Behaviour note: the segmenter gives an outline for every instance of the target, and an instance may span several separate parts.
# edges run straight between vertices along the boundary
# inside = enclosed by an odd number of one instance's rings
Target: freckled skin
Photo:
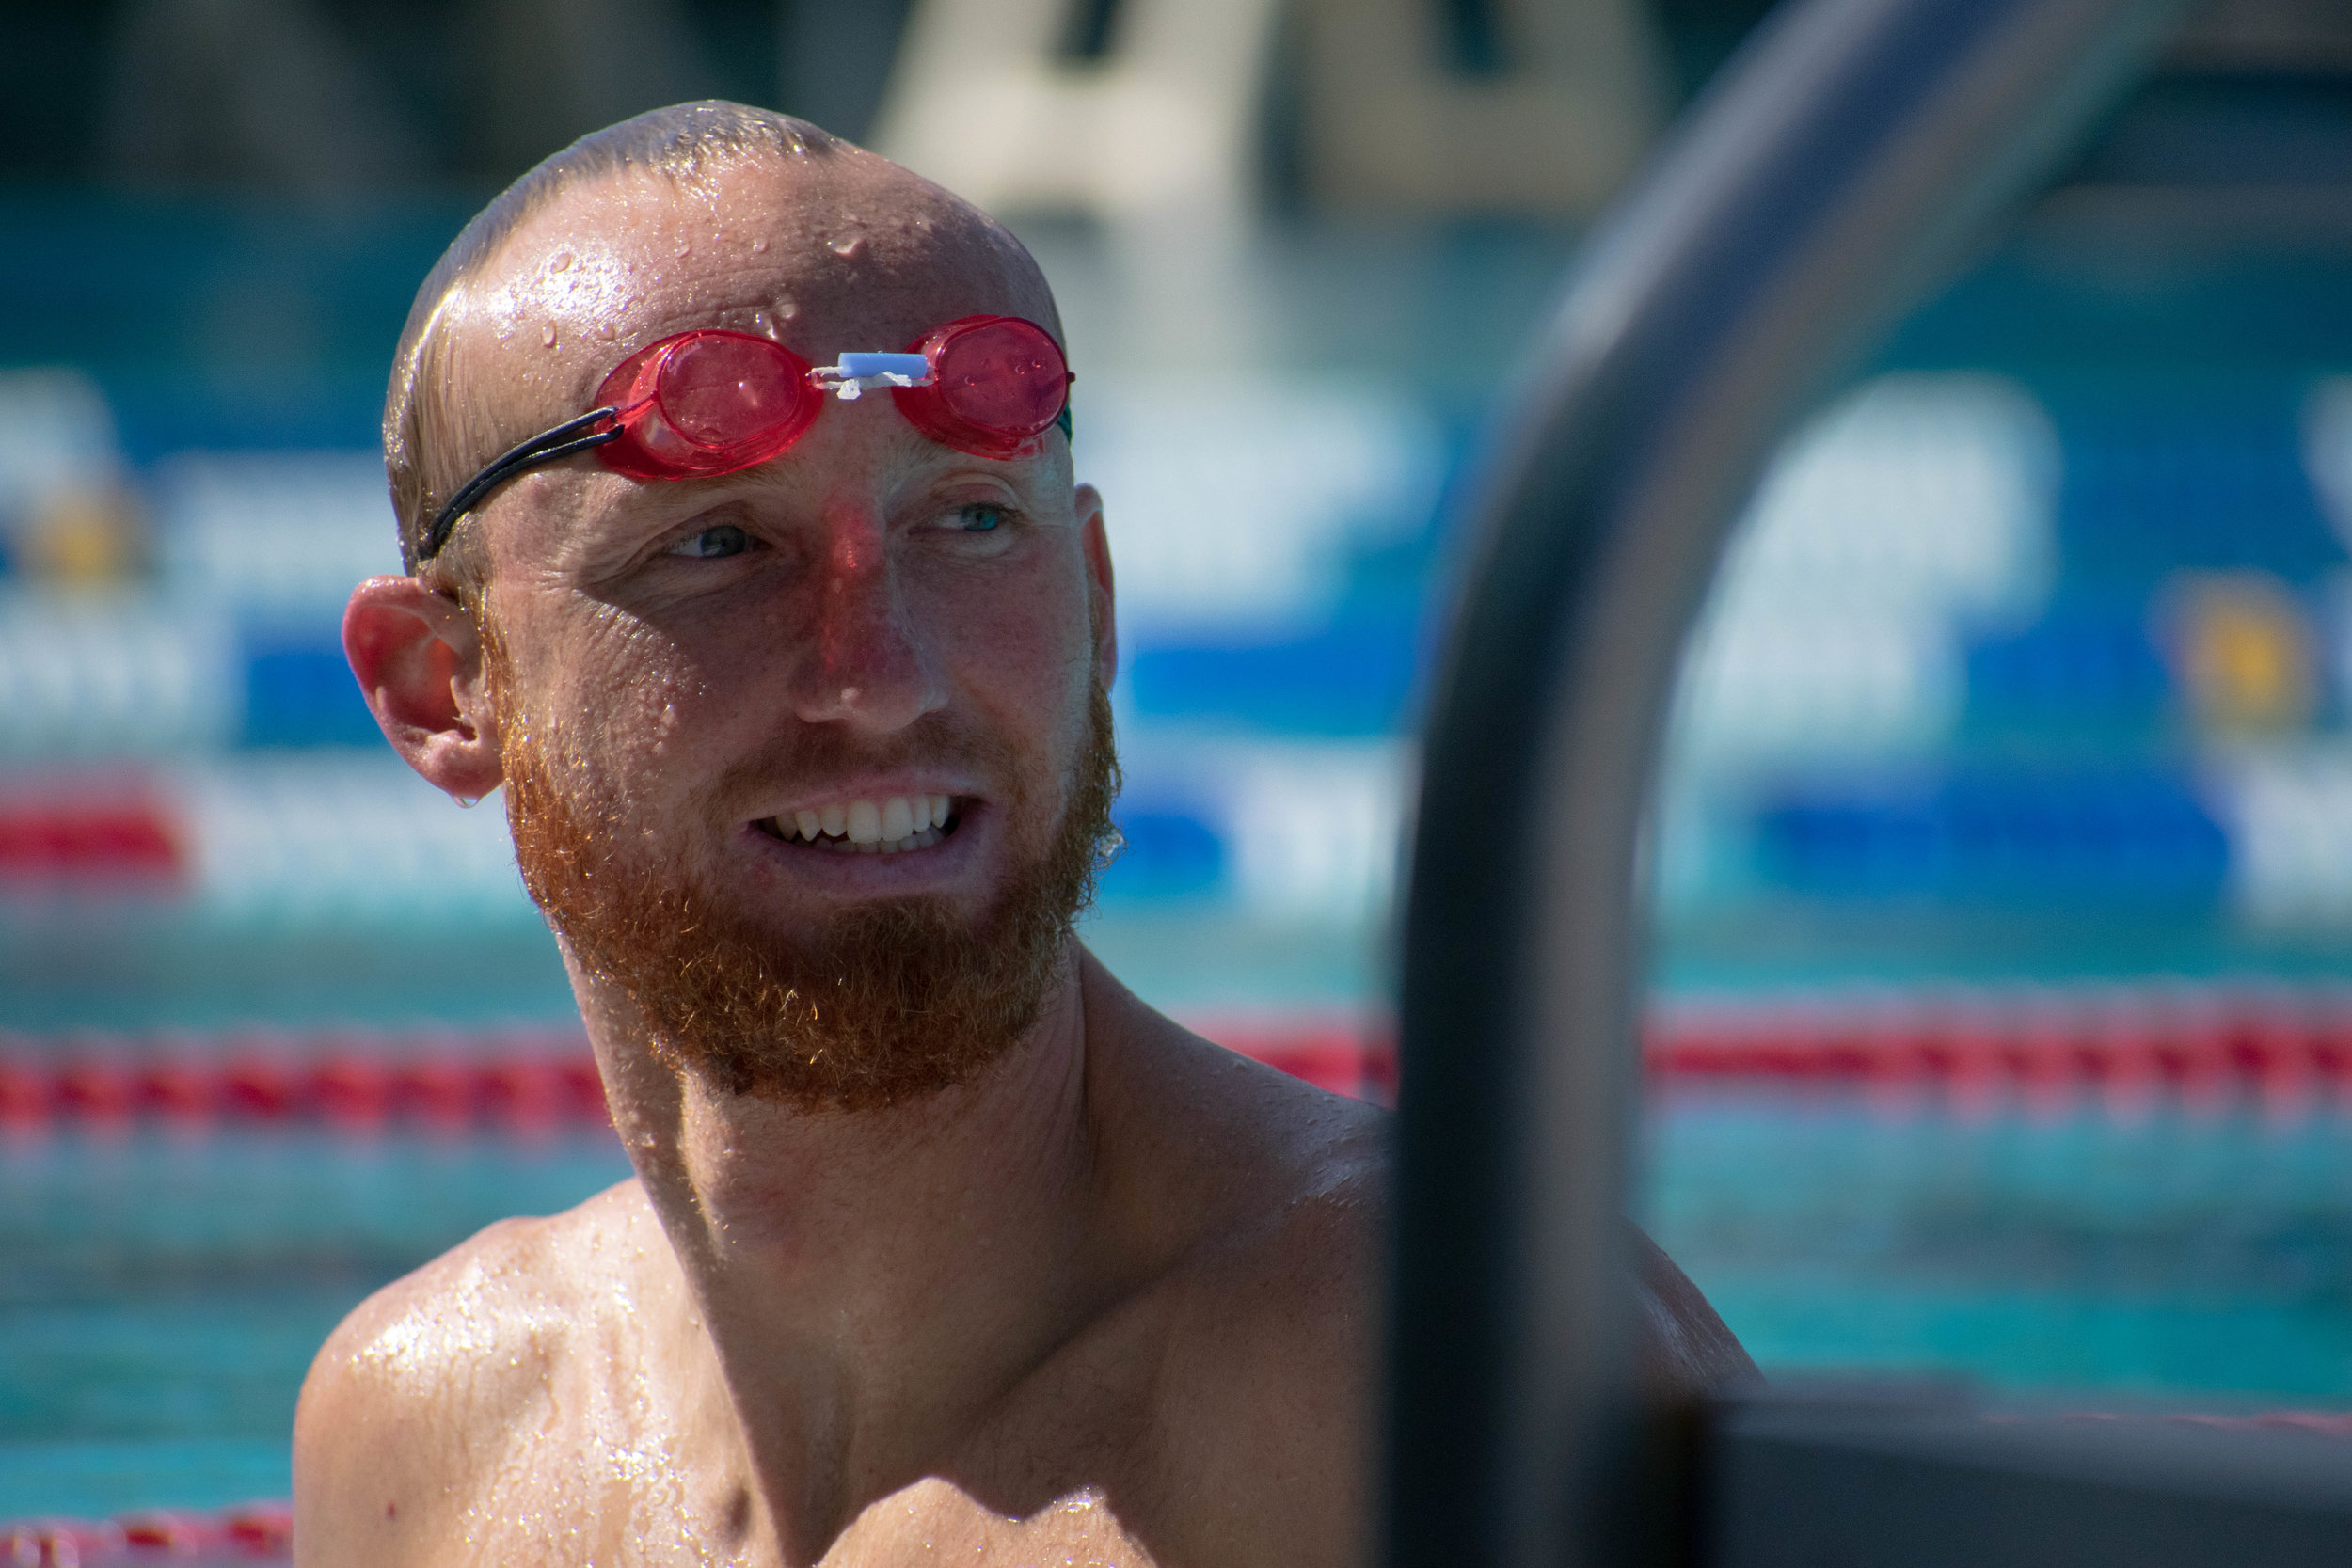
[[[304,1392],[295,1432],[296,1558],[309,1564],[962,1563],[1354,1564],[1365,1560],[1387,1159],[1383,1117],[1230,1055],[1143,1006],[1077,945],[1025,1042],[974,1083],[882,1112],[814,1112],[740,1096],[658,1060],[629,1001],[565,956],[636,1177],[562,1216],[504,1222],[365,1303],[323,1348]],[[1055,814],[1083,737],[1088,685],[1114,668],[1111,569],[1099,497],[1074,483],[1057,434],[1037,457],[993,463],[933,446],[879,396],[828,406],[799,445],[759,470],[695,483],[634,484],[580,458],[509,483],[474,518],[491,562],[490,610],[515,661],[520,715],[562,765],[599,784],[626,834],[782,934],[860,897],[917,888],[984,910],[1025,831],[1006,801]],[[695,325],[772,331],[816,364],[845,349],[895,348],[953,316],[993,310],[1055,324],[1051,299],[1023,256],[972,211],[878,158],[740,166],[698,194],[629,175],[573,192],[526,224],[448,315],[478,457],[580,411],[610,366],[642,344]],[[881,752],[930,715],[1001,740],[1014,776],[967,781],[983,808],[941,848],[814,869],[749,835],[748,819],[809,794],[866,795],[875,777],[790,778],[797,744]],[[451,601],[412,578],[375,578],[354,594],[345,645],[386,733],[421,773],[454,796],[485,795],[500,782],[499,728],[474,628]],[[1747,1370],[1744,1356],[1671,1262],[1649,1259],[1652,1371],[1680,1388]],[[716,528],[748,547],[717,559],[666,552]],[[771,800],[757,782],[761,758],[782,770]]]

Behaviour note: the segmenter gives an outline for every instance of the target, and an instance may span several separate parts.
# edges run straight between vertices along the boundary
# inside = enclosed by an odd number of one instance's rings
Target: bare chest
[[[691,1477],[672,1481],[634,1475],[566,1496],[553,1487],[532,1487],[475,1514],[465,1542],[435,1560],[485,1564],[611,1568],[730,1564],[765,1568],[794,1561],[755,1506],[713,1510],[696,1506]],[[898,1568],[918,1563],[955,1563],[960,1568],[1030,1568],[1046,1561],[1076,1568],[1155,1568],[1155,1560],[1104,1494],[1089,1488],[1055,1500],[1025,1515],[1009,1514],[947,1480],[932,1476],[870,1504],[822,1553],[818,1568]]]
[[[1133,1370],[1154,1363],[1135,1345],[1096,1343],[1044,1370],[930,1473],[869,1503],[830,1542],[780,1526],[772,1511],[800,1490],[793,1476],[760,1478],[735,1414],[713,1386],[622,1355],[559,1367],[535,1408],[519,1414],[484,1465],[443,1561],[607,1568],[820,1563],[825,1568],[864,1568],[938,1561],[977,1568],[1054,1561],[1080,1568],[1137,1568],[1156,1561],[1140,1541],[1136,1516],[1154,1513],[1143,1488],[1162,1493],[1152,1386]]]
[[[878,1568],[882,1565],[948,1562],[989,1568],[1023,1568],[1044,1561],[1075,1568],[1152,1568],[1155,1560],[1118,1515],[1114,1503],[1101,1491],[1084,1488],[1021,1517],[1003,1514],[944,1479],[930,1478],[873,1504],[837,1541],[822,1560],[824,1568]]]

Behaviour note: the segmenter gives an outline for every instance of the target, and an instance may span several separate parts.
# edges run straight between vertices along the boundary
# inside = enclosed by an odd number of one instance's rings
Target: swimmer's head
[[[730,103],[706,102],[651,111],[581,138],[527,172],[466,226],[421,286],[395,354],[382,432],[404,564],[418,571],[426,530],[450,497],[493,455],[585,409],[605,371],[667,331],[714,326],[754,332],[795,346],[835,328],[886,332],[913,318],[924,328],[976,312],[1021,315],[1060,333],[1051,292],[1025,246],[983,212],[908,170],[795,118]],[[485,557],[463,522],[439,578],[471,597]],[[898,349],[906,337],[844,342],[852,349]],[[993,301],[986,310],[955,309],[973,298]]]
[[[786,451],[755,467],[703,479],[635,481],[584,452],[516,475],[463,516],[440,551],[420,562],[423,531],[474,473],[515,444],[584,413],[612,368],[648,345],[700,327],[758,334],[821,366],[847,351],[895,350],[967,315],[1019,316],[1061,335],[1051,293],[1027,250],[984,213],[907,170],[797,120],[733,104],[706,103],[656,112],[583,139],[529,174],[469,225],[423,285],[394,363],[384,434],[407,575],[363,583],[345,620],[345,647],[384,731],[421,774],[454,797],[480,797],[501,785],[526,883],[558,932],[585,1011],[626,1019],[662,1060],[739,1091],[846,1109],[890,1103],[970,1078],[1017,1043],[1069,960],[1069,930],[1107,842],[1115,771],[1105,695],[1116,660],[1110,568],[1099,497],[1075,482],[1060,432],[1004,458],[930,438],[887,397],[832,400]]]

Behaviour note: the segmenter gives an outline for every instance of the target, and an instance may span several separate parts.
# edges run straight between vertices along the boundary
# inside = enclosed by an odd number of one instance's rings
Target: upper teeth
[[[860,848],[889,852],[936,842],[933,831],[946,825],[952,802],[947,795],[919,795],[911,797],[894,796],[878,800],[859,799],[798,810],[789,816],[774,819],[780,836],[815,842],[823,838],[843,839]]]

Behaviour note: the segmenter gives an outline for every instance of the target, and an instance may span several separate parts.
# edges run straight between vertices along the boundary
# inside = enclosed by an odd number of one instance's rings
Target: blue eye
[[[962,531],[968,532],[986,532],[997,530],[1004,520],[1006,508],[988,504],[975,504],[963,508],[961,513]]]
[[[696,559],[717,559],[741,554],[750,547],[750,540],[742,528],[736,525],[717,525],[701,531],[679,541],[663,553]]]

